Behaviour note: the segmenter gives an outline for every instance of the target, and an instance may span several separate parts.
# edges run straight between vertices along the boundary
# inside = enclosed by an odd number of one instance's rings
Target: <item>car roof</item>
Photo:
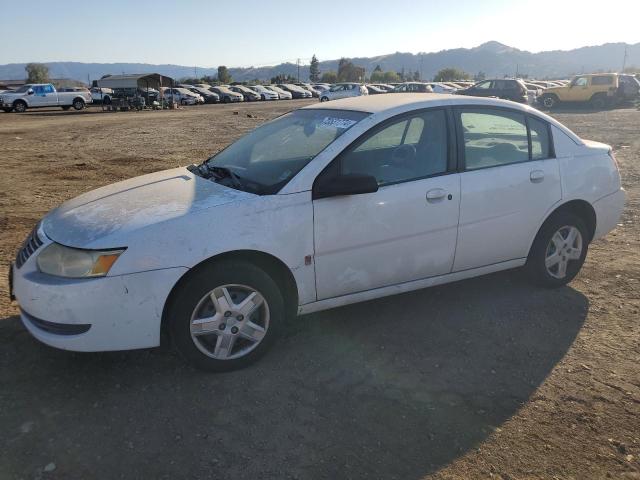
[[[453,105],[479,105],[508,107],[526,110],[520,104],[500,99],[432,93],[427,95],[423,93],[397,93],[399,94],[362,96],[352,97],[302,107],[306,109],[328,109],[360,111],[370,113],[377,113],[392,109],[402,109],[410,110],[414,108],[427,108],[432,106]]]

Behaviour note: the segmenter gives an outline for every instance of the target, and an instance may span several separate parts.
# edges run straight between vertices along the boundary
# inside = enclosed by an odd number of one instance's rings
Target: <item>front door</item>
[[[378,180],[379,190],[375,193],[314,199],[314,231],[317,298],[320,300],[448,273],[452,270],[456,241],[460,195],[460,176],[453,170],[449,159],[447,117],[445,111],[432,109],[397,117],[368,132],[338,157],[321,175],[331,176],[354,173],[372,175]]]

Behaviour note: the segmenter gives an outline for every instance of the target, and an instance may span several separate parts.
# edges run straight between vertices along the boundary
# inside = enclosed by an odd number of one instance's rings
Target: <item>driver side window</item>
[[[574,82],[574,86],[583,86],[581,87],[587,86],[588,80],[586,77],[578,77]]]
[[[409,116],[404,116],[374,131],[342,154],[339,160],[341,174],[364,174],[374,176],[380,186],[414,180],[444,173],[447,169],[448,150],[446,116],[444,110],[432,110]]]

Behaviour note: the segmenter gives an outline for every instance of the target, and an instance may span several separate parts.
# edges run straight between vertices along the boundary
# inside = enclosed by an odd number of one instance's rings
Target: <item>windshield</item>
[[[225,177],[218,179],[219,182],[234,188],[240,188],[258,194],[275,194],[319,153],[351,127],[370,114],[363,112],[323,109],[302,109],[284,115],[254,130],[203,163],[207,168],[220,167],[231,170],[236,178]]]
[[[32,85],[28,84],[29,85],[25,85],[14,91],[17,93],[24,93],[26,92],[33,87]]]

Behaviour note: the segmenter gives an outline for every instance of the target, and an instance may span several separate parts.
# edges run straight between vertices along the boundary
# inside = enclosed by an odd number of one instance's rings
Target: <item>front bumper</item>
[[[600,199],[593,203],[593,207],[596,215],[596,227],[593,240],[603,237],[617,226],[624,209],[625,197],[625,190],[621,187],[619,190]]]
[[[163,308],[172,288],[187,269],[183,267],[166,269],[109,277],[78,279],[67,279],[44,274],[38,271],[35,259],[40,252],[39,250],[19,268],[12,266],[13,293],[21,309],[21,319],[25,326],[35,338],[48,345],[61,349],[86,352],[120,350],[154,347],[160,345],[160,330]]]

